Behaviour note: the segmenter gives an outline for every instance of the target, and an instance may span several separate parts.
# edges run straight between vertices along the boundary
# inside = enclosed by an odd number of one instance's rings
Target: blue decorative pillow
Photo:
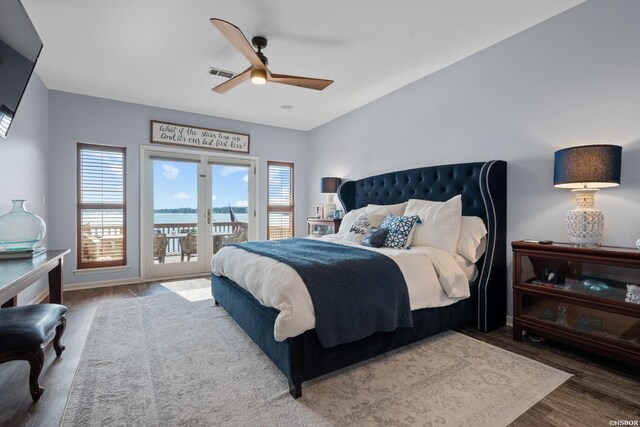
[[[390,214],[385,217],[380,227],[382,229],[387,229],[388,233],[382,246],[399,249],[407,249],[410,245],[415,227],[419,220],[419,215],[409,216],[395,216]]]
[[[387,229],[372,227],[363,239],[361,244],[365,246],[377,248],[382,247],[388,234],[388,230]]]

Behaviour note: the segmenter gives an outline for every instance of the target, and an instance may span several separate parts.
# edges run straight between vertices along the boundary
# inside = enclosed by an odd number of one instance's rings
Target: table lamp
[[[621,184],[621,161],[622,147],[614,145],[589,145],[568,148],[556,151],[554,155],[554,186],[558,188],[570,188],[574,194],[576,207],[568,212],[566,217],[568,236],[571,243],[586,246],[598,245],[604,231],[604,216],[603,212],[595,208],[595,194],[601,188],[613,187]]]
[[[324,206],[324,219],[331,219],[333,218],[336,207],[334,203],[334,195],[337,191],[338,188],[341,183],[341,178],[335,177],[322,177],[321,180],[321,193],[327,193],[327,202]]]

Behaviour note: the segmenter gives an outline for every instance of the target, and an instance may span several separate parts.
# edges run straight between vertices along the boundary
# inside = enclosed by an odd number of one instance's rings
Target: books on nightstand
[[[46,247],[42,246],[33,249],[27,250],[10,250],[12,251],[5,250],[0,250],[0,260],[11,260],[28,259],[33,258],[46,252]]]

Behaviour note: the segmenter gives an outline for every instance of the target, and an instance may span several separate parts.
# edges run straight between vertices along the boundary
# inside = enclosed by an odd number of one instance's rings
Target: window
[[[117,266],[126,265],[126,233],[125,220],[126,216],[125,191],[125,148],[84,144],[78,144],[77,149],[78,174],[77,203],[78,269]]]
[[[268,171],[268,191],[267,220],[267,240],[290,238],[294,236],[294,195],[293,191],[294,185],[294,167],[293,163],[276,162],[267,161]]]

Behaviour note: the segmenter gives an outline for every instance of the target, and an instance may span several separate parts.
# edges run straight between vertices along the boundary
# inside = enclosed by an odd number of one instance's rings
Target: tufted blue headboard
[[[484,220],[488,230],[487,249],[484,257],[478,261],[479,275],[472,297],[477,299],[478,315],[477,329],[487,332],[504,325],[506,321],[507,291],[506,260],[506,161],[492,161],[433,166],[387,173],[357,180],[344,182],[338,189],[338,195],[346,211],[374,204],[383,205],[401,203],[413,198],[437,201],[445,201],[459,194],[462,194],[462,214],[468,216],[478,216]]]

